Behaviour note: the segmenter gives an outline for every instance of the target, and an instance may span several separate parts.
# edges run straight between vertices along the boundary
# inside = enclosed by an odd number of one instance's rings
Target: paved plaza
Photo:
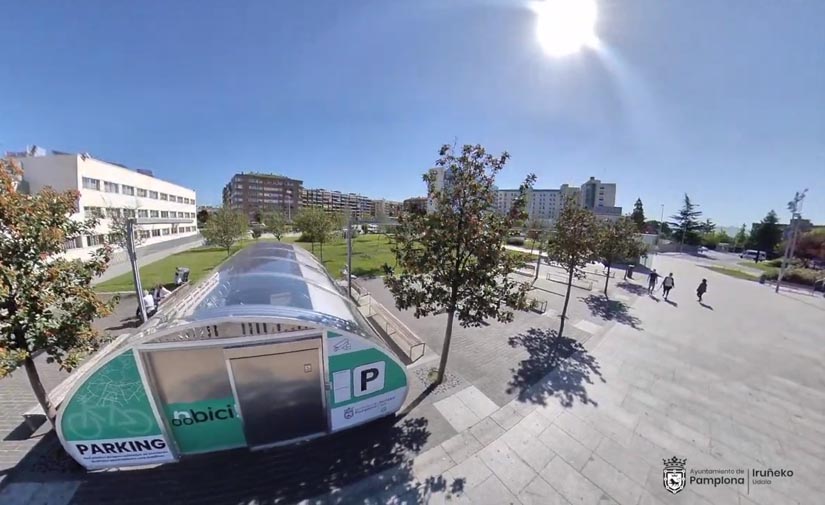
[[[423,396],[425,372],[438,364],[434,353],[409,368],[411,390],[404,415],[304,444],[261,452],[235,451],[190,458],[176,464],[148,469],[84,473],[62,454],[52,434],[46,432],[4,483],[0,503],[88,504],[93,503],[302,503],[621,504],[809,504],[823,501],[825,465],[825,299],[789,293],[775,294],[769,287],[717,274],[700,266],[688,255],[659,255],[653,265],[661,273],[673,272],[677,283],[669,301],[647,294],[643,274],[628,282],[612,280],[608,301],[598,291],[574,290],[564,337],[556,335],[562,288],[546,281],[537,286],[548,303],[548,314],[520,313],[512,324],[455,329],[446,384]],[[739,476],[736,472],[776,470],[767,477],[745,477],[746,484],[689,481],[676,496],[663,488],[663,461],[675,457],[684,463],[686,477]],[[424,339],[433,352],[440,353],[445,315],[417,320],[405,311],[397,316]],[[365,283],[376,300],[392,305],[379,279]],[[710,286],[702,304],[697,301],[694,288],[706,277]]]

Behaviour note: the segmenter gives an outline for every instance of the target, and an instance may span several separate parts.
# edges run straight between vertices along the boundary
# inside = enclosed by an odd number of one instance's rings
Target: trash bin
[[[174,283],[178,286],[184,283],[188,282],[189,279],[190,269],[186,267],[177,267],[175,273],[175,278]]]
[[[633,277],[633,273],[635,266],[636,265],[630,264],[627,265],[626,273],[626,277],[632,279]]]

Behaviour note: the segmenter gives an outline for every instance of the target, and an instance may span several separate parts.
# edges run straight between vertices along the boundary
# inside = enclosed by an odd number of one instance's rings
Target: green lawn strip
[[[778,272],[779,268],[769,265],[768,265],[763,262],[758,263],[751,261],[743,261],[738,263],[738,265],[745,267],[756,269],[760,270],[766,273]]]
[[[371,277],[383,274],[383,267],[385,263],[395,267],[395,256],[392,251],[390,239],[386,235],[380,234],[369,234],[354,237],[352,243],[353,250],[352,261],[352,269],[355,276]],[[343,269],[347,261],[347,241],[339,238],[324,244],[323,249],[323,263],[333,278],[341,278]],[[317,258],[321,259],[321,247],[319,243],[312,244],[307,242],[295,242],[295,244],[313,253]]]
[[[705,267],[712,271],[733,277],[746,280],[754,281],[758,281],[759,277],[740,270],[722,267],[713,266],[709,266]]]
[[[175,268],[180,267],[188,267],[190,271],[190,283],[195,283],[208,274],[228,257],[225,249],[212,246],[206,246],[188,250],[168,256],[152,263],[140,266],[141,283],[145,289],[149,290],[159,283],[168,284],[174,282]],[[135,290],[131,271],[94,286],[96,292],[122,292]],[[235,244],[231,250],[231,254],[257,241],[253,239],[246,239]],[[274,242],[274,239],[261,238],[256,242]],[[293,241],[295,237],[285,238],[284,242]]]

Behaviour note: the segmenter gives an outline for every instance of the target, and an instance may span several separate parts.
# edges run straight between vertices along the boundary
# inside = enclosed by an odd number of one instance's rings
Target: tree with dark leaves
[[[59,193],[47,187],[34,196],[17,193],[15,180],[23,173],[14,161],[0,159],[0,377],[6,376],[22,364],[25,369],[36,398],[50,422],[54,423],[56,412],[44,388],[33,359],[38,352],[46,352],[48,363],[57,362],[62,369],[71,371],[83,357],[96,350],[105,340],[90,325],[97,318],[109,314],[117,299],[105,303],[100,300],[91,286],[92,279],[105,271],[111,257],[111,249],[108,245],[95,249],[88,260],[68,259],[63,255],[65,243],[77,241],[84,235],[94,234],[97,218],[82,220],[71,219],[78,206],[79,194],[76,190]]]
[[[568,279],[559,332],[560,337],[563,333],[573,278],[580,278],[584,276],[583,268],[591,262],[597,259],[600,240],[599,225],[595,216],[590,210],[581,207],[573,196],[569,196],[565,201],[559,219],[555,222],[553,238],[548,241],[546,249],[549,261],[556,263],[568,273]]]
[[[466,145],[457,153],[451,145],[441,147],[437,168],[424,175],[430,201],[434,202],[434,210],[428,213],[403,213],[394,232],[393,249],[398,259],[398,269],[385,265],[385,284],[391,292],[399,309],[415,308],[415,318],[441,312],[447,313],[447,323],[436,384],[442,383],[447,365],[454,320],[456,316],[463,327],[478,327],[490,318],[504,323],[512,321],[514,310],[527,310],[526,293],[530,286],[510,277],[521,261],[507,252],[505,245],[510,228],[525,218],[526,195],[536,178],[532,175],[528,176],[520,188],[520,194],[507,216],[495,212],[495,178],[505,165],[509,157],[507,153],[497,156],[489,155],[481,145]],[[443,184],[437,184],[437,169],[443,170]]]

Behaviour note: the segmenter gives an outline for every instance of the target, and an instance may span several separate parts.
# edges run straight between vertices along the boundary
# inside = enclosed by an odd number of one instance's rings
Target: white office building
[[[136,171],[124,166],[95,159],[87,154],[53,153],[49,154],[26,154],[15,157],[23,169],[23,178],[31,193],[36,193],[48,186],[57,191],[76,190],[80,193],[77,213],[72,217],[79,219],[88,216],[98,216],[100,220],[93,234],[67,241],[65,245],[66,255],[71,258],[86,258],[96,248],[111,239],[111,218],[115,216],[146,218],[172,218],[179,221],[175,224],[161,224],[141,225],[137,227],[142,246],[181,238],[197,234],[196,217],[196,194],[194,190],[156,178],[146,170]]]
[[[603,183],[599,180],[592,177],[580,187],[564,184],[558,189],[533,189],[529,191],[527,205],[528,218],[532,220],[538,220],[551,223],[558,219],[564,203],[568,196],[573,196],[580,205],[593,211],[599,217],[610,219],[618,218],[621,214],[621,207],[615,207],[616,185],[612,183]],[[496,196],[496,210],[504,215],[509,212],[519,193],[518,189],[499,189]]]

